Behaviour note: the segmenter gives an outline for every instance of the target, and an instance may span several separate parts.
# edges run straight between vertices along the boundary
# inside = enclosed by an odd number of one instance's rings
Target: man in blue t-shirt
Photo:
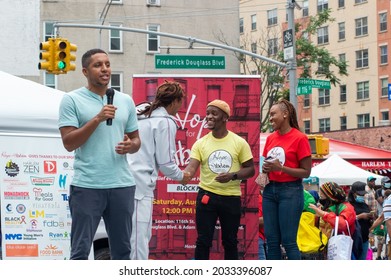
[[[141,143],[138,132],[137,116],[134,103],[129,95],[114,90],[114,100],[109,104],[107,95],[111,74],[110,62],[106,52],[99,49],[93,49],[86,52],[82,58],[82,71],[87,80],[87,86],[75,90],[64,95],[60,105],[59,116],[59,127],[64,147],[69,151],[75,151],[74,175],[70,188],[69,206],[72,218],[71,239],[71,259],[87,259],[91,248],[94,236],[101,218],[103,217],[108,235],[112,259],[126,260],[130,259],[130,242],[132,225],[131,224],[134,205],[135,182],[128,165],[126,154],[138,152]]]

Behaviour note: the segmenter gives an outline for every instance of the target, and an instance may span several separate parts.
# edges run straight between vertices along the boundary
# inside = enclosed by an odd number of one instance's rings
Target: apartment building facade
[[[296,2],[301,8],[294,11],[295,22],[302,22],[308,20],[308,16],[315,15],[323,9],[331,9],[331,16],[333,20],[326,23],[317,30],[316,35],[309,38],[317,47],[326,49],[337,59],[346,61],[348,66],[348,76],[340,76],[340,83],[335,86],[331,85],[331,90],[312,88],[312,94],[297,96],[297,109],[300,125],[306,133],[320,133],[324,132],[390,125],[389,114],[391,107],[391,102],[388,98],[389,68],[389,47],[391,35],[390,14],[390,1],[380,0],[375,1],[359,0],[350,1],[338,0],[305,0]],[[252,38],[254,43],[267,34],[265,41],[267,40],[266,51],[274,54],[273,49],[283,50],[282,34],[287,25],[287,1],[277,1],[266,0],[261,2],[253,0],[240,0],[240,28],[242,44],[244,39]],[[314,74],[320,65],[311,65],[312,79],[324,79]],[[285,80],[284,88],[289,88],[289,81]],[[337,72],[337,68],[331,70]],[[296,72],[300,74],[300,68]]]
[[[190,42],[190,37],[206,41],[221,43],[223,38],[234,47],[239,47],[239,4],[237,0],[198,1],[176,0],[89,0],[82,1],[68,0],[23,0],[15,0],[21,4],[19,9],[26,9],[18,14],[35,14],[28,19],[22,16],[7,28],[13,29],[10,34],[18,33],[22,30],[33,30],[24,38],[20,38],[23,34],[19,34],[19,41],[31,42],[29,58],[34,57],[34,61],[27,62],[34,65],[34,70],[24,71],[18,60],[22,51],[16,51],[19,44],[15,46],[15,63],[10,63],[5,71],[64,91],[69,91],[85,85],[85,79],[81,71],[81,58],[84,52],[92,48],[102,48],[109,53],[113,73],[111,82],[111,86],[126,93],[132,94],[132,74],[165,74],[169,73],[186,74],[239,74],[239,64],[234,54],[226,50]],[[68,39],[71,43],[77,45],[76,60],[76,70],[60,75],[47,74],[43,71],[39,71],[37,67],[39,60],[39,43],[46,41],[54,34],[53,23],[63,24],[86,25],[101,25],[152,31],[178,35],[189,39],[183,40],[150,34],[116,30],[76,27],[58,27],[57,34],[61,37]],[[197,56],[225,56],[225,67],[221,69],[203,69],[199,68],[177,69],[155,68],[155,55],[163,54]],[[8,2],[10,10],[15,9],[14,3]]]

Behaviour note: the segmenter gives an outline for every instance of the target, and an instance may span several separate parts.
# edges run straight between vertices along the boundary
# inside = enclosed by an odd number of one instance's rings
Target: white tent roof
[[[2,86],[0,92],[0,134],[26,134],[34,135],[36,134],[59,135],[59,130],[57,125],[58,121],[58,108],[64,92],[50,88],[40,84],[21,78],[0,71],[0,79]]]
[[[334,182],[340,185],[350,185],[356,181],[361,181],[366,183],[368,177],[372,176],[376,178],[376,184],[379,185],[382,183],[380,181],[383,176],[378,175],[365,170],[358,167],[350,163],[342,158],[336,154],[332,154],[328,159],[319,164],[312,168],[310,176],[319,178],[319,185],[321,185],[325,182],[330,181]]]

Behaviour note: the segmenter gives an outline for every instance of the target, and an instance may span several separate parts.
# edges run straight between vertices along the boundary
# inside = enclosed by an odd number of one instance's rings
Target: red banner
[[[166,80],[179,82],[185,91],[186,95],[183,106],[175,118],[179,128],[177,134],[176,141],[177,147],[176,160],[179,166],[183,168],[188,164],[191,147],[195,141],[210,131],[205,128],[205,115],[207,103],[215,99],[222,99],[230,105],[232,114],[227,125],[228,129],[236,133],[246,139],[252,150],[257,171],[259,167],[259,145],[260,125],[259,121],[260,111],[260,105],[259,101],[261,88],[259,76],[185,76],[135,75],[133,79],[133,98],[136,104],[147,100],[153,101],[157,86]],[[197,236],[195,220],[195,201],[198,188],[199,178],[198,174],[186,187],[164,176],[160,175],[156,186],[153,213],[153,231],[150,246],[150,259],[192,259],[194,255],[195,242]],[[242,182],[242,207],[243,213],[238,235],[239,241],[239,255],[241,259],[258,259],[258,198],[259,190],[255,182],[255,177]],[[223,252],[219,224],[217,224],[210,259],[223,259]]]

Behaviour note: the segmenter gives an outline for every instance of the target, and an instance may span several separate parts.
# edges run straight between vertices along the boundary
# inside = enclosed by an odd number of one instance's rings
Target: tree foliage
[[[348,75],[346,61],[341,61],[335,57],[325,48],[321,45],[317,45],[317,33],[319,28],[326,26],[334,21],[331,15],[331,9],[326,9],[316,15],[301,19],[295,23],[296,41],[296,54],[297,72],[300,78],[312,78],[313,76],[329,80],[334,86],[340,83],[340,77]],[[242,74],[255,74],[259,75],[262,82],[261,93],[261,113],[260,117],[261,127],[261,131],[267,131],[269,127],[269,115],[272,104],[277,100],[282,97],[289,99],[289,92],[286,69],[270,62],[238,53],[234,53],[241,63]],[[284,62],[282,38],[283,31],[281,27],[267,28],[261,32],[254,33],[245,31],[240,40],[240,48],[250,50],[254,53],[270,58],[276,61]],[[227,44],[224,38],[221,34],[219,40]]]

